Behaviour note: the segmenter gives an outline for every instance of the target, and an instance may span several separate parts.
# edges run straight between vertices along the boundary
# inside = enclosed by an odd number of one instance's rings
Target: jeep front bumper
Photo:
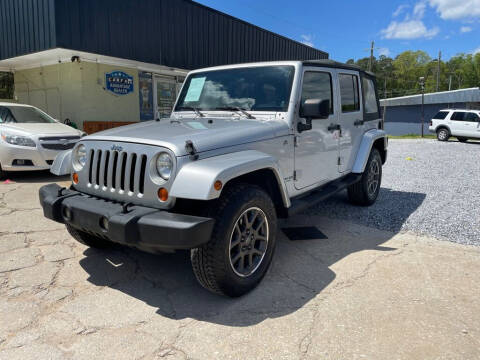
[[[135,247],[145,251],[156,252],[196,248],[209,241],[214,223],[214,219],[173,213],[148,207],[132,205],[127,207],[123,204],[94,197],[72,190],[62,188],[56,184],[50,184],[41,187],[39,194],[41,204],[43,208],[44,216],[60,223],[68,224],[77,229],[100,237],[119,244]]]

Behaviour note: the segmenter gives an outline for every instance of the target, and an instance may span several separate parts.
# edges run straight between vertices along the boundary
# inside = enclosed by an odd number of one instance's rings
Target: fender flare
[[[71,163],[72,150],[67,150],[58,154],[55,158],[50,170],[51,173],[58,176],[65,175],[70,175],[72,170]]]
[[[438,125],[435,129],[435,132],[436,134],[440,127],[441,128],[446,128],[451,136],[452,133],[451,130],[449,126],[444,124],[442,124]]]
[[[174,197],[196,200],[210,200],[220,197],[221,191],[214,190],[214,183],[219,179],[224,185],[229,181],[238,177],[258,170],[267,169],[271,170],[275,175],[285,208],[290,206],[290,201],[286,187],[279,167],[276,159],[269,155],[259,151],[253,150],[247,150],[234,153],[211,157],[189,163],[180,168],[175,178],[170,191],[170,195]]]
[[[363,136],[352,170],[353,173],[363,173],[369,157],[372,147],[376,140],[383,138],[384,140],[384,149],[386,152],[388,142],[386,133],[384,130],[376,129],[372,129],[363,134]]]

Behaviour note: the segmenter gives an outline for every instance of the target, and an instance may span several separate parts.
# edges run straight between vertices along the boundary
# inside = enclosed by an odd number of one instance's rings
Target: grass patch
[[[388,135],[388,138],[391,139],[420,139],[422,138],[421,135],[413,134],[406,134],[404,135],[400,135],[396,136],[392,135]],[[436,135],[430,134],[425,134],[424,137],[426,139],[435,139],[436,137]]]

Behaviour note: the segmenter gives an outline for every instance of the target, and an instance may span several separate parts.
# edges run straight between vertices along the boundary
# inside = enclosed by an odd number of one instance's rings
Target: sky
[[[369,57],[371,41],[375,41],[374,56],[385,55],[393,57],[406,50],[425,50],[433,59],[442,51],[442,61],[460,53],[471,53],[480,52],[480,0],[431,0],[409,1],[371,0],[296,0],[195,0],[198,2],[261,27],[327,52],[330,58],[339,61]]]

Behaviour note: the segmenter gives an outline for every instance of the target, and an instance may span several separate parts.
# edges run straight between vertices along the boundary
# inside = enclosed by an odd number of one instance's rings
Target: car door
[[[454,111],[451,115],[448,123],[450,128],[450,131],[451,135],[455,136],[460,135],[464,135],[465,130],[464,125],[464,118],[466,113],[463,111]]]
[[[359,73],[355,71],[342,70],[338,70],[338,80],[340,97],[340,110],[338,114],[341,130],[339,134],[339,152],[338,171],[342,173],[352,168],[354,160],[354,156],[360,144],[361,138],[364,131],[363,110],[363,104],[360,97],[360,80]]]
[[[294,166],[295,164],[294,183],[296,189],[303,189],[309,187],[314,187],[338,177],[338,145],[339,141],[338,118],[338,110],[336,100],[334,85],[337,79],[335,70],[327,68],[306,67],[303,71],[301,94],[299,99],[300,105],[297,112],[297,123],[307,121],[298,115],[301,106],[308,99],[330,100],[330,113],[327,119],[312,119],[312,129],[300,132],[296,129]]]
[[[480,137],[480,118],[477,113],[473,112],[469,112],[465,113],[463,124],[464,128],[464,135],[468,137],[476,137],[474,138]]]

